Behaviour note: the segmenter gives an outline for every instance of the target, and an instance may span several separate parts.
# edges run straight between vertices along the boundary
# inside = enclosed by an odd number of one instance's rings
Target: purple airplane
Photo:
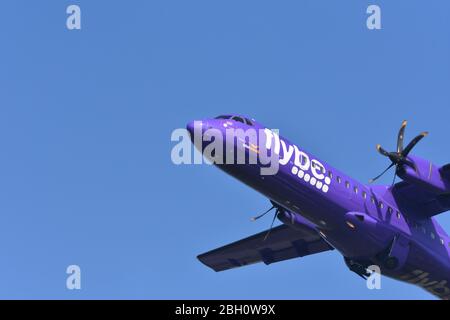
[[[439,167],[428,161],[409,154],[412,149],[427,133],[423,132],[412,140],[405,148],[403,144],[406,120],[402,125],[398,134],[397,151],[387,152],[378,144],[377,151],[392,162],[384,172],[370,181],[376,180],[390,168],[395,167],[394,181],[391,185],[375,186],[361,183],[329,165],[253,120],[241,115],[226,115],[187,124],[187,128],[193,141],[196,134],[204,137],[210,129],[219,130],[225,136],[226,129],[255,129],[265,134],[258,136],[258,143],[249,143],[248,139],[233,137],[231,144],[223,142],[224,154],[242,152],[247,156],[253,153],[258,155],[264,151],[269,155],[275,155],[279,165],[277,173],[272,175],[261,175],[261,168],[268,165],[259,160],[253,164],[214,164],[219,168],[261,193],[269,199],[275,212],[271,229],[197,256],[201,262],[216,271],[221,271],[260,262],[268,264],[336,249],[342,254],[349,269],[365,279],[371,274],[369,266],[378,265],[383,275],[420,286],[441,299],[450,299],[450,238],[433,217],[450,209],[450,164]],[[202,152],[210,144],[210,140],[195,146]],[[273,222],[277,217],[283,224],[273,228]],[[399,176],[403,181],[394,184],[395,176]]]

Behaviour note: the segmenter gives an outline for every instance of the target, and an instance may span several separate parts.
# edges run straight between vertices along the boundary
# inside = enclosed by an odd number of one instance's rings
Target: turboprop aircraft
[[[412,149],[428,132],[422,132],[404,147],[405,120],[402,124],[398,134],[396,150],[390,153],[377,144],[377,151],[391,162],[386,170],[367,184],[359,182],[282,137],[274,130],[270,130],[254,120],[241,115],[231,114],[188,123],[187,129],[196,148],[203,152],[214,142],[218,143],[217,132],[226,137],[222,142],[223,152],[213,151],[211,159],[215,159],[214,165],[267,197],[273,207],[253,220],[258,219],[270,211],[275,210],[271,229],[197,256],[202,263],[216,271],[221,271],[260,262],[268,264],[336,249],[341,253],[348,268],[363,278],[371,276],[370,266],[379,266],[382,275],[420,286],[441,299],[450,299],[450,238],[433,217],[450,209],[450,164],[439,166],[411,154]],[[232,161],[240,151],[247,157],[265,153],[277,162],[278,170],[273,174],[263,174],[261,169],[269,165],[260,159],[255,162],[235,163],[224,159],[229,155]],[[257,136],[257,141],[249,142],[249,136],[225,135],[228,129],[239,129],[246,132],[250,129],[264,133]],[[393,166],[395,170],[394,179],[392,185],[373,185],[372,183]],[[273,228],[276,217],[283,223]],[[402,181],[395,183],[395,176],[401,177]],[[214,139],[210,133],[214,129]]]

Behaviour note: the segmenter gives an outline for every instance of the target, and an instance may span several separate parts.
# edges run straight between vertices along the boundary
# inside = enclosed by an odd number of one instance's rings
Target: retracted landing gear
[[[377,260],[380,262],[382,267],[388,270],[395,270],[401,268],[405,264],[409,251],[409,241],[400,235],[396,235],[393,239],[388,247],[376,256]]]
[[[372,264],[358,261],[345,257],[344,256],[344,260],[346,264],[351,271],[356,273],[358,275],[364,279],[367,279],[371,274],[371,273],[367,271],[368,266]]]

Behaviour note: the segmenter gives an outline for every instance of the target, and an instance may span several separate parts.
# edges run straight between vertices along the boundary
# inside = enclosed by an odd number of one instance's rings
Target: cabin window
[[[379,208],[382,209],[384,208],[384,206],[383,202],[380,201],[379,204]]]
[[[345,183],[345,185],[347,189],[350,188],[350,184],[347,180]]]
[[[364,199],[368,198],[367,197],[367,194],[364,190],[362,193],[363,200]]]
[[[376,204],[374,203],[376,202],[374,196],[371,196],[371,200],[372,204]]]
[[[440,242],[443,246],[444,245],[444,241],[441,237]]]
[[[328,171],[328,176],[331,180],[333,177],[333,173],[330,171]]]
[[[358,188],[356,185],[354,188],[354,193],[357,194],[358,194]]]
[[[391,214],[393,213],[393,209],[390,207],[388,207],[388,213]]]
[[[426,234],[426,230],[425,227],[422,227],[421,229],[424,234]]]
[[[396,214],[396,216],[399,220],[401,217],[401,215],[399,211],[397,209]]]
[[[433,239],[435,239],[435,235],[432,231],[430,234],[431,239],[435,240]]]
[[[342,180],[341,179],[338,175],[337,180],[337,182],[340,184]]]

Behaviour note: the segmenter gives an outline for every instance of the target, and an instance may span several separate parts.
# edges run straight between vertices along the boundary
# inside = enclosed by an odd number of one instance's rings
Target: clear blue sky
[[[364,182],[385,168],[387,161],[375,152],[377,142],[392,150],[401,121],[408,118],[407,139],[424,129],[431,132],[414,151],[440,165],[450,162],[449,136],[450,96],[450,3],[446,1],[271,1],[251,0],[211,1],[207,0],[175,1],[43,1],[3,0],[0,12],[0,298],[200,298],[367,299],[394,298],[433,299],[431,295],[416,287],[383,278],[381,291],[369,291],[359,277],[349,271],[337,251],[270,265],[257,265],[216,274],[198,262],[195,255],[268,228],[270,218],[252,224],[248,218],[268,208],[268,201],[254,191],[210,166],[174,166],[170,159],[172,129],[183,127],[190,120],[232,112],[244,113],[275,129],[318,157]],[[82,11],[82,31],[67,31],[65,10],[69,4],[79,4]],[[76,292],[65,289],[66,269],[69,264],[78,264],[82,271],[82,289]],[[382,9],[382,31],[369,31],[366,27],[366,7],[377,3]],[[450,232],[449,213],[438,218]],[[390,182],[390,174],[382,182]]]

